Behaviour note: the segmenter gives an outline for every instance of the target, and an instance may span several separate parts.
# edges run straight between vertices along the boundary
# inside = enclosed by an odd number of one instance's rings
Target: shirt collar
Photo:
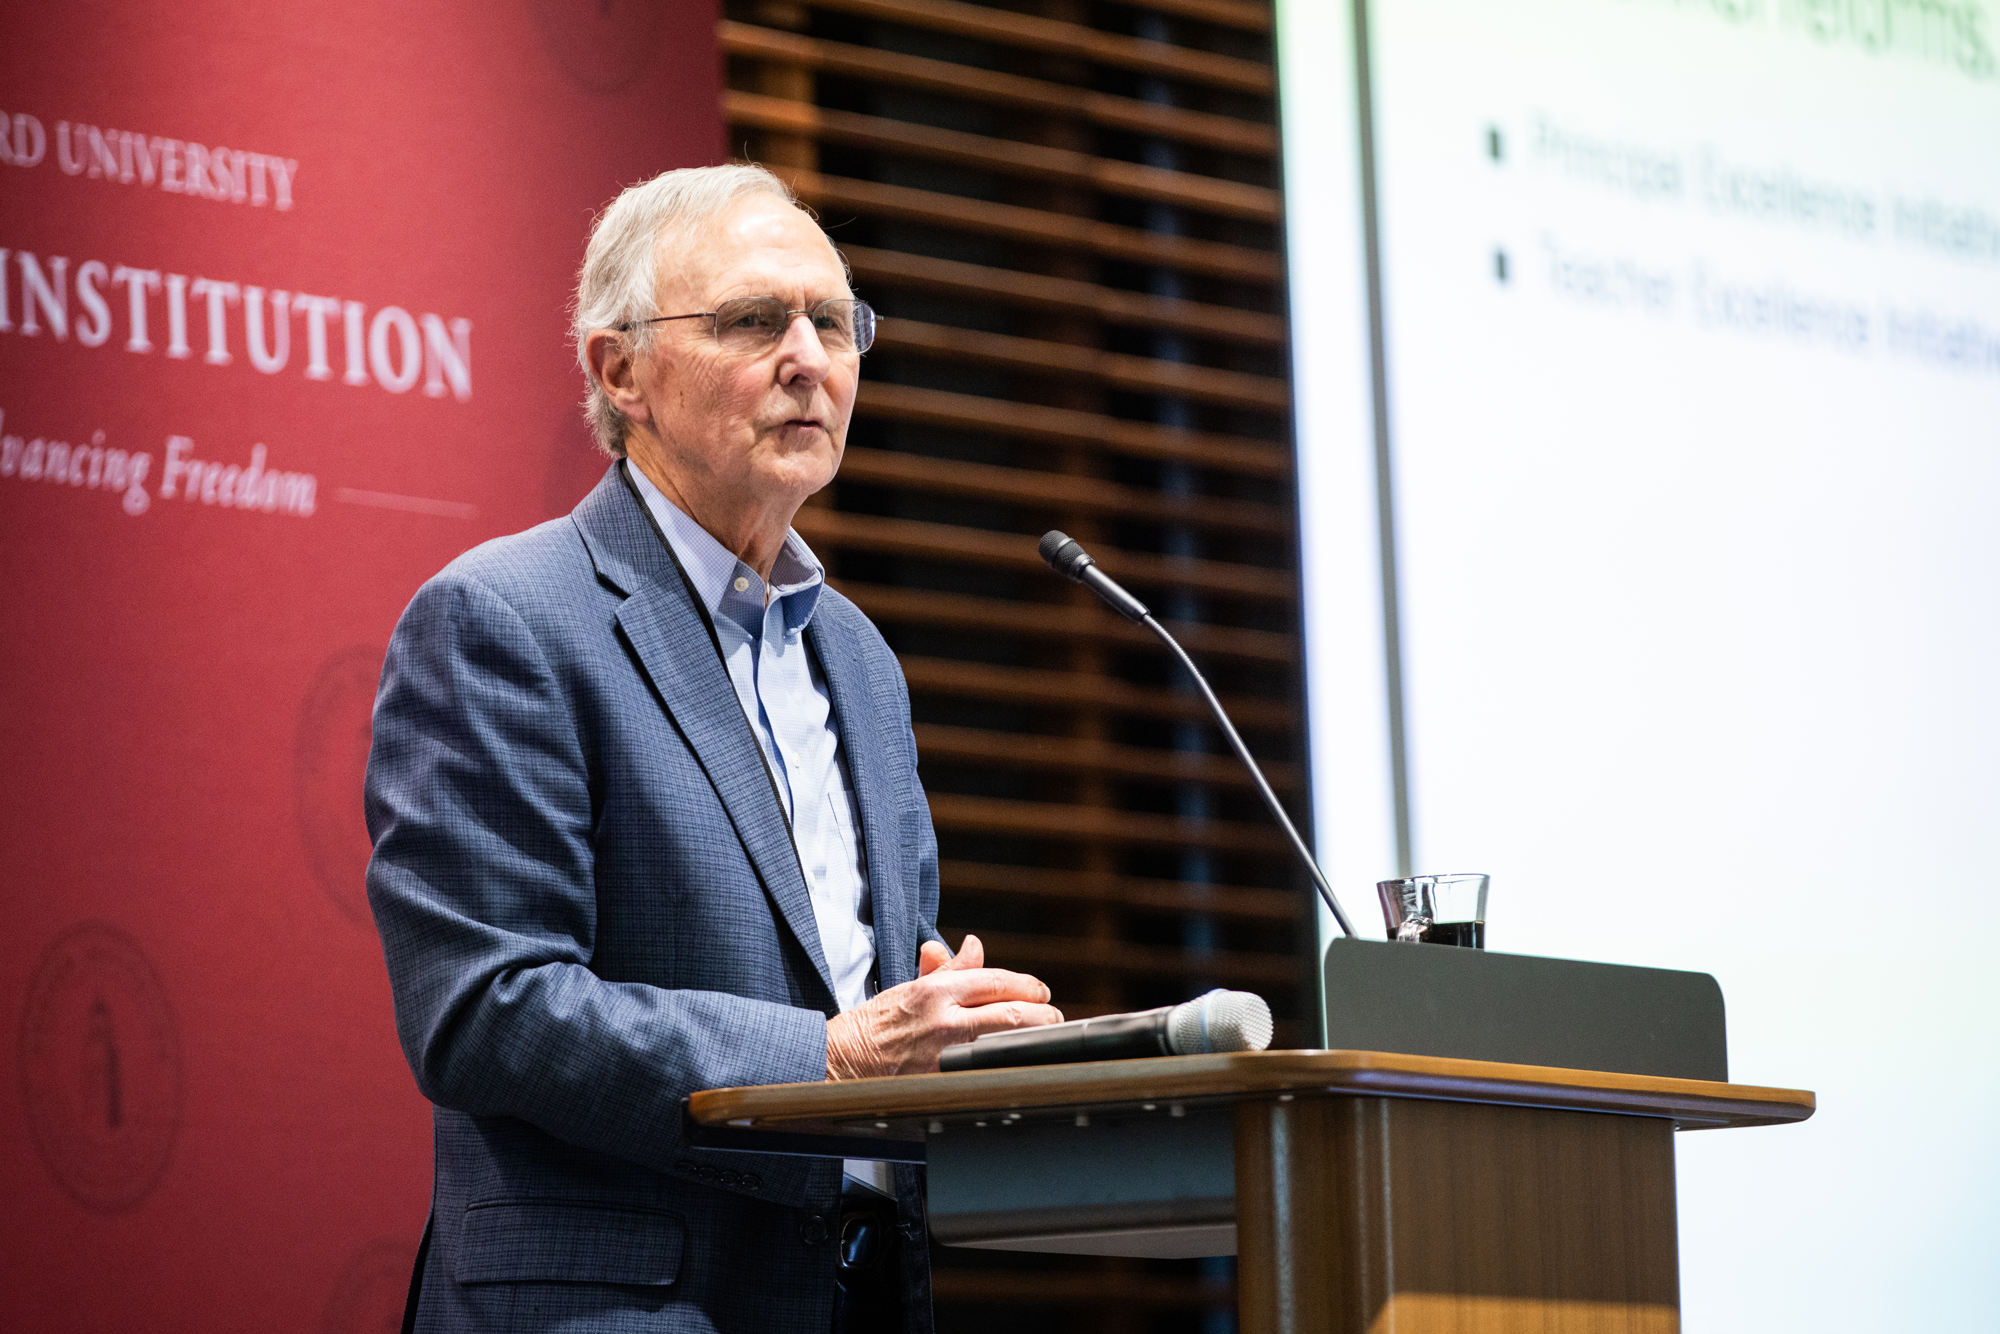
[[[697,596],[711,616],[727,617],[754,635],[760,629],[766,614],[765,583],[759,575],[665,496],[644,473],[628,461],[624,466],[682,565]],[[796,532],[790,529],[773,566],[770,590],[779,605],[787,634],[802,632],[809,624],[824,584],[824,566]]]

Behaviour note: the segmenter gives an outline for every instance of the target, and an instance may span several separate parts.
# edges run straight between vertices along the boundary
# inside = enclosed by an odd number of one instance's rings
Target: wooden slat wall
[[[995,962],[1038,972],[1071,1017],[1168,1003],[1218,984],[1261,991],[1280,1017],[1280,1042],[1298,1035],[1306,897],[1285,845],[1164,650],[1040,564],[1035,539],[1051,526],[1067,530],[1152,606],[1203,663],[1282,795],[1302,799],[1287,357],[1268,0],[999,0],[729,0],[718,32],[728,71],[724,107],[736,153],[777,169],[820,214],[885,323],[870,355],[842,475],[797,520],[839,586],[879,623],[904,662],[943,860],[943,929],[979,932]],[[1215,1330],[1233,1328],[1233,1271],[1228,1262],[1143,1262],[934,1250],[940,1329]]]

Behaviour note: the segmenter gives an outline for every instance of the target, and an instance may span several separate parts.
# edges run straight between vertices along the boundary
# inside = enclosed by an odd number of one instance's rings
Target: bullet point
[[[1487,150],[1491,159],[1497,163],[1503,160],[1504,154],[1503,137],[1500,129],[1496,126],[1489,126],[1487,132]]]
[[[1506,284],[1509,280],[1509,264],[1508,257],[1504,249],[1495,249],[1493,257],[1494,273],[1497,281],[1502,284]]]

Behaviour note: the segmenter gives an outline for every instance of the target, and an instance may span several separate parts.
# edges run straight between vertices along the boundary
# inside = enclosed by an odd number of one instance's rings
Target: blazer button
[[[810,1215],[800,1224],[800,1238],[807,1246],[817,1246],[827,1239],[828,1231],[825,1221],[816,1215]]]

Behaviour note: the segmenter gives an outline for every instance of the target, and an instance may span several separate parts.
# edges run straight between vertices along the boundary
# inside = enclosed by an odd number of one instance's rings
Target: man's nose
[[[780,345],[781,364],[780,377],[783,382],[789,383],[799,379],[815,384],[824,379],[831,369],[832,361],[810,316],[804,312],[796,312],[791,316]]]

